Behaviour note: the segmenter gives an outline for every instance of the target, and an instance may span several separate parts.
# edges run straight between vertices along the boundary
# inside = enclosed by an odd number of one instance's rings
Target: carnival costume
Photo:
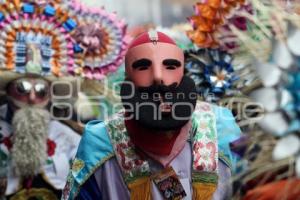
[[[103,79],[107,73],[115,71],[122,61],[122,56],[126,47],[125,32],[125,25],[123,21],[116,19],[116,15],[108,13],[102,9],[85,8],[79,1],[32,1],[28,0],[20,1],[0,1],[0,90],[1,100],[0,115],[1,119],[0,124],[0,195],[12,200],[35,199],[52,200],[61,198],[61,192],[65,184],[71,161],[74,157],[80,140],[80,135],[60,121],[53,119],[55,106],[60,108],[74,105],[78,90],[75,86],[80,76],[91,79]],[[23,164],[20,166],[35,166],[35,169],[17,168],[16,163]],[[11,91],[15,92],[21,99],[11,98]],[[18,138],[17,133],[21,131],[24,135]],[[26,104],[20,100],[26,98]],[[38,104],[43,100],[43,105]],[[31,95],[36,95],[33,99]],[[22,151],[26,156],[22,156]],[[42,158],[36,156],[40,154]],[[59,95],[62,91],[63,95]]]
[[[121,111],[106,121],[92,121],[87,124],[68,178],[68,181],[63,193],[63,199],[193,199],[225,199],[229,197],[231,192],[230,186],[231,164],[235,157],[230,150],[229,143],[239,138],[240,130],[229,110],[218,106],[198,101],[190,95],[197,92],[193,81],[183,75],[183,52],[176,46],[175,42],[162,32],[151,31],[142,34],[131,42],[125,59],[126,67],[126,80],[121,88],[121,96],[125,110]],[[160,120],[156,119],[150,107],[138,108],[130,105],[141,104],[151,102],[159,107],[158,110],[164,113]],[[169,99],[165,96],[169,92],[175,94],[184,93],[184,98],[174,97]],[[156,92],[160,94],[157,98],[151,97],[144,101],[142,96],[143,92],[150,96]],[[170,110],[185,119],[173,119],[169,114]],[[177,108],[173,105],[182,103],[182,107]]]

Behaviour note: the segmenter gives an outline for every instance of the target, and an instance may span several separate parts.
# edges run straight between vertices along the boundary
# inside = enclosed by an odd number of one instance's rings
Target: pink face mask
[[[167,130],[177,130],[189,121],[196,104],[196,98],[191,98],[191,94],[196,93],[195,84],[192,80],[184,76],[184,56],[183,52],[170,37],[160,32],[152,31],[141,34],[131,44],[125,58],[126,71],[128,80],[122,84],[120,93],[126,112],[143,126],[151,129],[165,132]],[[132,87],[131,81],[135,85]]]
[[[150,42],[140,45],[134,47],[129,50],[126,55],[126,72],[129,79],[133,82],[135,86],[140,87],[147,87],[156,84],[170,85],[174,83],[180,84],[184,73],[184,54],[180,48],[173,44],[159,42],[155,43]]]

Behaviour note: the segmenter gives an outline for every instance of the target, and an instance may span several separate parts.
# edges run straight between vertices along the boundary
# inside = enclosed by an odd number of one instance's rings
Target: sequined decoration
[[[218,30],[224,23],[227,17],[233,9],[243,4],[245,0],[208,0],[203,2],[199,2],[194,6],[195,14],[189,18],[190,22],[193,26],[193,30],[187,32],[188,35],[193,42],[197,45],[202,48],[207,48],[216,47],[220,44],[216,36]]]
[[[0,69],[14,71],[20,73],[37,73],[43,75],[53,75],[57,76],[76,75],[98,80],[104,78],[108,73],[113,72],[121,65],[122,61],[128,42],[126,35],[126,25],[124,21],[117,19],[116,13],[109,13],[102,8],[88,8],[84,6],[78,1],[54,0],[44,1],[0,1]]]
[[[198,50],[194,50],[186,51],[185,54],[186,61],[185,67],[186,75],[191,77],[195,81],[197,88],[198,93],[205,99],[209,101],[216,101],[225,95],[229,94],[229,90],[233,88],[233,84],[238,78],[234,71],[232,63],[233,57],[225,52],[218,49],[200,49]]]

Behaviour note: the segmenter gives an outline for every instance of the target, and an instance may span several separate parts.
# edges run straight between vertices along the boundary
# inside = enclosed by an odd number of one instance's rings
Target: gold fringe
[[[130,200],[151,200],[151,181],[150,177],[143,177],[141,178],[140,178],[131,183],[129,183],[130,196]]]
[[[193,183],[193,200],[211,200],[216,189],[216,185],[215,184],[207,183],[200,183],[196,182],[198,183]]]

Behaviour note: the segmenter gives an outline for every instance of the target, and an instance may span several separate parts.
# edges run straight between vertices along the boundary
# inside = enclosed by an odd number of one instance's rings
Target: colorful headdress
[[[52,0],[46,1],[15,0],[11,1],[0,1],[0,69],[23,73],[35,73],[43,75],[53,75],[57,76],[78,75],[94,79],[103,79],[107,73],[115,71],[122,61],[122,57],[126,49],[127,41],[125,34],[126,27],[124,21],[116,19],[116,13],[107,13],[103,8],[89,8],[85,7],[77,1]]]

